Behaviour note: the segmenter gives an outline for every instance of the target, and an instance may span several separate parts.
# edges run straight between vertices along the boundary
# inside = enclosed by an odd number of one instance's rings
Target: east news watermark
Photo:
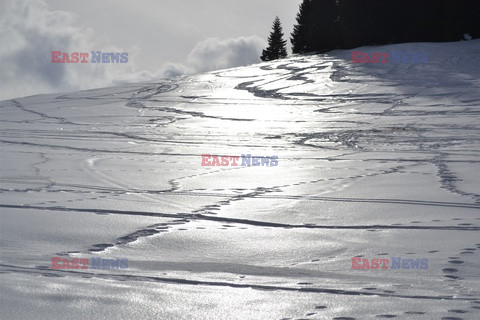
[[[82,52],[72,52],[71,54],[67,52],[55,51],[51,51],[51,63],[62,63],[75,64],[79,63],[86,64],[84,63],[103,64],[128,63],[128,52],[104,52],[100,51]]]
[[[352,63],[361,64],[393,63],[396,64],[425,64],[429,62],[429,52],[414,52],[408,51],[394,50],[389,52],[372,52],[352,51]]]
[[[424,270],[428,269],[428,258],[419,258],[415,259],[398,257],[391,257],[391,259],[383,258],[371,258],[373,259],[358,257],[351,257],[351,269],[364,270],[372,270],[370,269],[379,270],[393,269],[400,270],[413,270],[415,269]]]
[[[58,270],[67,270],[90,269],[100,269],[105,270],[124,269],[128,269],[128,259],[114,259],[97,257],[88,259],[89,258],[72,258],[72,259],[57,257],[51,257],[51,269]]]
[[[201,155],[202,160],[201,162],[201,166],[246,166],[248,167],[253,166],[255,167],[259,166],[274,167],[278,166],[278,155],[268,156],[253,156],[250,154],[243,154],[240,156],[222,156],[206,154]]]

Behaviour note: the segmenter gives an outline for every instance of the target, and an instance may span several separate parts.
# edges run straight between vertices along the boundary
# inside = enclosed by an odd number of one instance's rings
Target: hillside
[[[32,96],[0,102],[1,140],[0,235],[0,306],[4,319],[90,318],[121,319],[365,319],[385,318],[412,319],[476,319],[480,312],[480,40],[451,43],[416,43],[354,49],[362,52],[428,54],[424,62],[352,63],[352,51],[336,51],[320,55],[295,56],[282,60],[192,76],[85,91]],[[128,261],[128,268],[98,269],[53,269],[54,259],[122,259]],[[214,164],[214,156],[228,156],[228,166],[202,166],[202,162]],[[242,154],[259,158],[260,166],[242,166]]]

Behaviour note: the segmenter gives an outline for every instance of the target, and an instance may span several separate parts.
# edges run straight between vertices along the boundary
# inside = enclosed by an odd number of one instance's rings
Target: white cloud
[[[258,36],[252,36],[248,37],[228,38],[223,39],[217,38],[209,38],[197,44],[188,55],[186,62],[180,63],[166,62],[155,74],[163,77],[173,77],[235,67],[252,64],[260,62],[260,55],[262,48],[266,47],[266,42]]]
[[[0,64],[0,79],[1,87],[0,98],[7,98],[44,92],[75,90],[105,85],[115,82],[118,76],[125,73],[132,73],[134,67],[129,64],[106,65],[102,64],[57,64],[51,63],[51,51],[74,52],[89,52],[93,50],[100,50],[106,52],[123,52],[123,50],[110,45],[102,45],[106,40],[96,36],[92,29],[78,27],[77,18],[74,14],[62,11],[49,11],[45,2],[38,0],[17,1],[13,0],[2,0],[0,18]]]
[[[139,54],[140,48],[119,48],[109,44],[108,39],[79,24],[77,16],[67,11],[50,11],[44,0],[1,0],[0,5],[0,74],[0,99],[5,99],[41,93],[87,89],[112,85],[123,82],[145,81],[156,78],[177,76],[239,66],[258,62],[261,51],[266,42],[257,36],[221,39],[212,38],[199,42],[189,54],[185,63],[164,63],[159,70],[155,70],[136,72],[135,67],[135,57]],[[125,64],[59,64],[51,63],[51,51],[74,52],[89,52],[93,50],[99,50],[103,52],[128,52],[129,63]]]
[[[260,58],[261,51],[266,45],[264,40],[257,36],[230,38],[224,39],[210,38],[197,44],[188,56],[187,65],[197,72],[202,72],[246,65],[254,63],[260,62]]]
[[[179,63],[177,63],[167,62],[162,65],[160,69],[157,73],[159,76],[167,78],[175,77],[183,75],[195,73],[195,71],[189,67],[183,64]]]
[[[228,38],[223,39],[217,38],[209,38],[197,44],[188,55],[186,62],[182,63],[165,62],[156,74],[162,77],[174,77],[183,75],[192,74],[247,65],[261,62],[260,57],[261,50],[266,46],[266,42],[258,36],[252,36],[248,37]]]

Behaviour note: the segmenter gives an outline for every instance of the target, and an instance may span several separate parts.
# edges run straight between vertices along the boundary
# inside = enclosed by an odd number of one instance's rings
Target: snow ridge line
[[[290,287],[255,284],[245,284],[216,281],[206,281],[177,278],[150,276],[139,276],[120,274],[100,274],[89,272],[82,272],[67,270],[51,270],[44,267],[33,268],[16,266],[12,265],[0,264],[0,268],[5,272],[13,272],[30,274],[42,272],[46,276],[54,276],[61,277],[61,274],[65,274],[83,276],[87,275],[103,279],[125,281],[125,280],[134,281],[164,283],[169,283],[183,285],[198,285],[237,288],[244,288],[267,291],[289,291],[311,293],[321,293],[338,295],[363,296],[373,296],[391,298],[413,299],[424,300],[438,300],[461,301],[479,301],[478,298],[474,298],[447,296],[406,295],[357,291],[353,290],[332,289],[324,288]]]
[[[304,225],[280,223],[242,219],[206,215],[204,214],[172,214],[142,211],[128,211],[116,210],[96,209],[78,208],[52,207],[12,205],[0,204],[0,207],[18,209],[29,209],[51,211],[82,212],[86,212],[100,214],[111,214],[128,215],[145,216],[160,217],[181,219],[202,220],[213,221],[225,223],[233,223],[264,227],[291,228],[320,229],[353,229],[360,230],[383,229],[396,229],[419,230],[424,230],[465,231],[480,231],[480,226],[410,226],[388,225],[358,225],[354,226],[322,225],[304,224]]]

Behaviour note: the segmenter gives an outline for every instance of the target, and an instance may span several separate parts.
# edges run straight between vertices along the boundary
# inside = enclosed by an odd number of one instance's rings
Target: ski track
[[[478,100],[438,92],[423,96],[418,93],[363,93],[359,92],[337,93],[290,92],[292,88],[316,85],[312,72],[331,84],[361,84],[359,68],[350,68],[345,61],[333,58],[322,61],[306,57],[287,63],[274,63],[255,69],[262,71],[256,76],[235,75],[235,70],[212,73],[204,80],[193,82],[200,88],[192,96],[188,92],[189,85],[195,87],[188,78],[108,90],[90,90],[58,96],[37,108],[26,98],[0,102],[2,113],[14,114],[15,121],[5,116],[0,117],[2,149],[40,160],[31,162],[29,170],[36,179],[21,177],[2,177],[0,192],[3,196],[0,208],[14,210],[84,213],[163,218],[168,221],[144,227],[108,243],[98,243],[64,252],[52,252],[52,255],[70,256],[81,253],[99,253],[115,247],[120,253],[124,245],[157,236],[192,222],[209,222],[225,228],[237,227],[312,230],[352,230],[365,231],[404,230],[424,232],[438,231],[462,233],[480,232],[480,216],[459,226],[463,210],[480,210],[480,192],[462,189],[462,180],[451,165],[479,166],[480,151],[478,143],[480,136]],[[233,136],[208,139],[205,121],[215,121],[212,125],[227,126],[231,123],[256,123],[255,119],[242,116],[221,116],[208,110],[209,103],[231,103],[230,98],[209,98],[216,81],[235,83],[235,91],[249,93],[255,103],[306,105],[317,116],[326,115],[331,126],[304,127],[299,133],[288,129],[279,133],[262,132],[262,137],[252,137],[251,148],[260,148],[266,143],[279,152],[293,150],[310,151],[309,155],[284,154],[279,157],[280,162],[319,161],[330,163],[357,161],[368,166],[369,171],[346,172],[340,176],[308,180],[251,188],[186,189],[182,186],[190,181],[248,169],[243,167],[214,168],[206,172],[190,174],[179,173],[175,178],[168,179],[168,189],[135,188],[93,163],[78,170],[92,177],[92,184],[57,182],[55,174],[61,169],[47,169],[55,156],[68,155],[83,159],[122,159],[133,162],[137,156],[155,159],[194,159],[199,165],[201,153],[195,148],[190,152],[174,152],[177,148],[204,146],[203,151],[220,144],[227,147],[240,146],[232,142]],[[449,208],[457,214],[450,220],[431,220],[429,225],[400,224],[313,224],[277,223],[274,216],[266,219],[249,219],[221,216],[234,202],[260,199],[275,201],[305,201],[312,203],[382,204],[392,207],[407,206],[414,210],[426,208]],[[479,295],[424,295],[348,290],[343,282],[336,289],[304,286],[282,286],[254,283],[237,283],[139,275],[103,274],[49,269],[48,265],[32,267],[12,265],[5,262],[0,265],[0,274],[16,273],[52,277],[88,277],[122,281],[133,281],[202,286],[226,287],[267,291],[289,291],[338,295],[357,295],[416,300],[448,300],[471,304],[470,308],[479,309]],[[307,194],[292,194],[292,189],[328,183],[340,183],[335,188],[340,191],[362,181],[415,172],[426,166],[431,166],[438,184],[432,187],[455,196],[456,201],[440,201],[405,198],[324,196]],[[213,199],[189,212],[169,213],[145,210],[120,210],[115,208],[75,207],[74,202],[88,200],[93,204],[100,199],[132,195],[148,202],[161,204],[161,195]],[[132,123],[121,127],[107,121],[104,125],[88,115],[69,118],[60,111],[62,103],[87,103],[98,108],[121,102],[129,112],[137,112]],[[441,270],[446,281],[462,282],[463,256],[478,257],[480,243],[468,245],[454,254],[445,252],[443,258],[448,266]],[[50,195],[59,194],[78,196],[78,200],[19,203],[9,196],[43,192],[46,201]],[[440,110],[434,103],[421,109],[412,103],[416,99],[447,100],[447,96],[456,102],[450,110]],[[190,138],[185,131],[185,121],[199,123],[192,134],[204,133],[205,140]],[[447,73],[446,86],[458,86],[452,74]],[[360,111],[362,104],[376,106],[374,111]],[[434,124],[424,119],[444,119],[444,123]],[[473,119],[468,123],[455,124],[455,119]],[[306,316],[314,316],[323,306],[318,307]],[[462,309],[451,309],[450,313],[463,314]],[[454,136],[459,129],[465,131],[465,136]],[[433,222],[446,221],[447,225],[435,226]],[[237,100],[240,108],[250,102]],[[105,142],[107,147],[99,147],[95,141]],[[7,124],[15,124],[20,127],[5,129]],[[385,318],[395,317],[384,313],[376,317]],[[135,143],[135,147],[126,147],[126,141]],[[394,66],[386,74],[399,72]],[[358,120],[346,120],[346,116],[358,117]],[[330,152],[341,152],[336,155],[321,155]],[[391,125],[377,127],[374,122]],[[446,315],[443,319],[462,319]],[[414,311],[406,310],[406,314],[415,315]],[[332,319],[354,319],[346,316]]]

